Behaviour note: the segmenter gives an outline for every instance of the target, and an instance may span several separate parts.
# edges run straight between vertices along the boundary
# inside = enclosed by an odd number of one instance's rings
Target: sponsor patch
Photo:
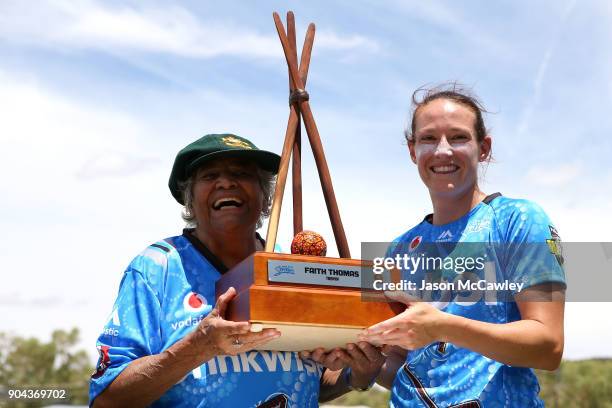
[[[183,305],[186,311],[191,312],[200,312],[204,310],[207,305],[207,302],[205,297],[197,293],[193,292],[189,292],[184,298]]]
[[[556,258],[560,265],[564,264],[563,252],[560,235],[554,226],[550,225],[549,226],[550,233],[552,238],[545,240],[548,246],[550,251]]]
[[[409,247],[409,251],[413,251],[419,246],[422,241],[422,236],[419,235],[419,236],[414,237],[412,241],[410,242]]]
[[[96,371],[92,374],[92,378],[96,379],[102,376],[110,365],[110,359],[108,351],[109,351],[110,347],[105,345],[102,345],[97,347],[99,354],[99,358],[98,363],[96,367]]]
[[[440,234],[436,240],[436,242],[448,242],[452,241],[453,237],[453,235],[450,230],[446,230]]]

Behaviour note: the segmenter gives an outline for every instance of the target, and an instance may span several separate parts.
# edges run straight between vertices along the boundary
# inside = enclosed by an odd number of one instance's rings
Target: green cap
[[[179,151],[175,159],[169,180],[169,187],[173,196],[179,203],[184,205],[183,199],[179,187],[179,183],[186,181],[194,171],[206,163],[217,158],[233,157],[244,158],[253,161],[261,168],[276,174],[280,163],[280,156],[274,153],[258,149],[251,141],[242,137],[232,134],[209,134],[191,143]]]

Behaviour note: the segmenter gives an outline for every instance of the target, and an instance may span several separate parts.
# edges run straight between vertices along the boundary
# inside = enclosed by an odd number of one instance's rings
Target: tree
[[[56,330],[52,333],[51,339],[47,344],[35,338],[25,338],[4,333],[0,333],[0,394],[6,399],[10,389],[57,389],[66,390],[65,398],[56,400],[64,404],[86,404],[88,400],[88,388],[89,376],[93,370],[86,352],[82,350],[75,350],[79,335],[78,328],[74,328],[70,331]],[[9,407],[34,407],[49,403],[50,399],[28,400],[20,399],[18,400],[9,400]]]

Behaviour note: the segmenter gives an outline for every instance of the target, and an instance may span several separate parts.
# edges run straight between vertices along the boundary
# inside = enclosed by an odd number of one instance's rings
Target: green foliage
[[[88,382],[92,369],[86,351],[75,349],[79,336],[79,330],[75,328],[70,331],[57,330],[52,333],[51,339],[47,344],[35,338],[26,338],[0,333],[0,392],[5,399],[9,389],[65,389],[67,398],[57,401],[63,404],[86,404],[88,400]],[[49,404],[49,400],[14,401],[9,401],[8,407],[35,407]]]
[[[11,401],[6,403],[6,395],[8,389],[23,388],[53,389],[67,389],[67,399],[55,402],[63,404],[87,404],[89,378],[92,371],[87,354],[82,350],[75,350],[79,335],[78,328],[70,331],[57,330],[52,333],[51,340],[46,343],[34,338],[26,338],[0,333],[0,407],[36,407],[50,404],[50,400]],[[558,371],[550,372],[536,370],[541,386],[540,396],[545,402],[547,407],[556,408],[565,407],[588,408],[612,408],[612,360],[606,359],[597,360],[564,361]],[[362,393],[351,392],[329,403],[338,406],[358,406],[376,408],[388,406],[389,392],[378,387]]]
[[[612,359],[597,359],[596,360],[564,361],[561,366],[556,372],[537,371],[541,387],[541,396],[545,401],[547,407],[608,408],[612,408]]]

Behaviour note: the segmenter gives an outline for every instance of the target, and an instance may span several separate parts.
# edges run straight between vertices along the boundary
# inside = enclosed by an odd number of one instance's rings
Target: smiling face
[[[420,176],[430,192],[431,196],[452,196],[465,194],[477,187],[478,163],[486,160],[490,151],[491,141],[489,136],[484,137],[482,141],[478,141],[475,129],[476,114],[468,107],[448,99],[440,98],[434,100],[419,108],[414,118],[415,123],[413,138],[409,143],[410,156],[417,165]]]
[[[210,162],[197,170],[193,187],[193,213],[197,222],[197,229],[210,234],[217,232],[227,232],[231,230],[241,230],[250,234],[254,233],[256,225],[262,211],[264,198],[259,178],[257,166],[252,162],[234,158],[221,158]]]

